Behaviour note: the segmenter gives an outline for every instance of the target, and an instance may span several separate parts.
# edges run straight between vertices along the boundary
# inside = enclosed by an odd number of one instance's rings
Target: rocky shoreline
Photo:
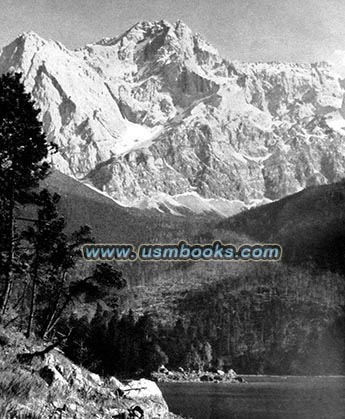
[[[158,372],[153,372],[151,375],[152,380],[159,382],[211,382],[216,383],[220,382],[235,383],[245,383],[246,381],[233,370],[231,369],[227,372],[220,370],[214,371],[196,371],[188,372],[183,370],[182,368],[178,371],[171,371],[162,366]]]
[[[31,418],[40,419],[141,419],[182,419],[181,417],[170,412],[161,391],[155,382],[145,379],[120,381],[114,377],[102,377],[85,369],[73,363],[57,348],[50,349],[50,345],[35,339],[27,339],[20,333],[15,330],[4,330],[0,325],[0,418],[6,419],[17,418],[27,419]]]

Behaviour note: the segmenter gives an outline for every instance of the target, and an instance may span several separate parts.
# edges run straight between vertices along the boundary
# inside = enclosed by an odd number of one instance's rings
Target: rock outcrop
[[[212,382],[216,383],[220,382],[235,383],[242,383],[247,382],[241,377],[232,369],[225,373],[225,372],[221,370],[211,371],[184,371],[183,369],[176,371],[162,371],[161,368],[158,372],[154,372],[151,374],[153,379],[158,382]]]
[[[42,356],[27,357],[19,355],[37,353],[37,348],[42,349],[42,343],[34,346],[32,341],[26,340],[20,333],[13,331],[7,331],[0,335],[7,337],[2,339],[3,347],[0,351],[0,417],[5,419],[17,417],[33,417],[33,413],[42,418],[79,419],[124,419],[144,418],[179,419],[174,414],[170,413],[160,390],[154,382],[146,379],[132,380],[125,383],[121,382],[114,377],[108,378],[103,378],[98,375],[76,365],[66,358],[57,348]]]

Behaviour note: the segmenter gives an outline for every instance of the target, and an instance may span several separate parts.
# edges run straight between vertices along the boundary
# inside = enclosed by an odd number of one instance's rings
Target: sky
[[[180,19],[194,31],[199,33],[220,51],[221,55],[231,60],[258,61],[270,61],[274,60],[285,61],[308,62],[326,59],[337,49],[345,50],[345,0],[180,0],[0,0],[0,48],[11,42],[20,33],[32,30],[42,37],[59,41],[69,48],[73,49],[99,40],[104,37],[114,37],[122,33],[137,22],[145,20],[153,21],[164,19],[170,22]]]

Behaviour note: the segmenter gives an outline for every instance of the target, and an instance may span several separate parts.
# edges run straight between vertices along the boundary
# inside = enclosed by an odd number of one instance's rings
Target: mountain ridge
[[[120,36],[103,39],[71,51],[58,42],[45,40],[32,32],[22,35],[0,52],[0,74],[10,70],[22,72],[26,86],[41,109],[41,117],[48,139],[58,143],[60,152],[53,159],[55,168],[102,191],[126,206],[144,208],[164,206],[174,212],[181,204],[181,196],[189,195],[188,207],[193,208],[196,196],[198,201],[197,210],[207,212],[210,201],[214,204],[211,209],[223,216],[229,216],[246,208],[278,199],[309,186],[336,182],[345,175],[343,136],[345,132],[343,84],[330,64],[323,62],[314,64],[230,62],[219,55],[216,49],[181,21],[171,24],[163,20],[155,22],[138,22]]]

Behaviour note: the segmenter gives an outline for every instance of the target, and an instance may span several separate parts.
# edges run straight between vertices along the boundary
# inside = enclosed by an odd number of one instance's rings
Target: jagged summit
[[[121,40],[125,38],[129,38],[130,39],[134,38],[139,33],[145,37],[153,35],[164,29],[168,29],[174,26],[167,21],[163,20],[157,21],[152,22],[148,21],[140,21],[136,23],[123,33],[114,37],[109,37],[103,38],[94,44],[105,45],[109,46],[115,44]]]
[[[31,30],[23,32],[18,35],[17,39],[24,39],[22,40],[30,39],[35,38],[33,39],[43,40],[37,33]]]
[[[0,55],[0,73],[13,69],[23,72],[27,88],[31,91],[42,110],[41,118],[48,138],[58,143],[60,150],[54,161],[56,168],[85,182],[127,205],[150,206],[158,210],[179,212],[182,206],[228,214],[241,208],[280,198],[310,185],[333,182],[345,176],[345,131],[344,86],[331,66],[323,64],[250,63],[230,62],[221,57],[216,49],[181,21],[173,23],[163,20],[154,22],[138,22],[118,37],[107,38],[71,52],[59,43],[44,40],[34,33],[25,34],[3,49]]]
[[[62,45],[61,43],[53,40],[46,40],[39,35],[35,32],[31,30],[20,33],[16,38],[9,46],[13,44],[19,45],[24,44],[26,45],[26,48],[30,48],[34,45],[41,46],[48,44],[58,44]]]
[[[38,34],[33,31],[28,31],[20,34],[16,37],[14,41],[4,48],[2,49],[5,50],[9,50],[12,48],[21,48],[19,47],[27,49],[31,48],[35,45],[42,45],[48,42],[39,36]]]
[[[209,44],[198,34],[194,34],[192,31],[183,21],[178,20],[173,24],[163,20],[152,22],[146,21],[138,22],[121,35],[117,37],[109,38],[104,38],[93,45],[112,47],[118,47],[121,51],[121,56],[123,60],[142,59],[142,54],[144,54],[144,59],[149,60],[165,61],[169,59],[174,60],[193,60],[195,55],[208,54],[212,54],[220,59],[217,50]],[[92,43],[87,48],[92,48]]]
[[[138,32],[138,31],[142,32],[147,36],[152,36],[159,33],[164,30],[166,31],[173,30],[178,27],[184,27],[189,29],[187,25],[180,20],[178,20],[173,24],[163,19],[158,21],[139,21],[137,22],[122,34],[114,37],[110,37],[104,38],[95,44],[103,44],[107,42],[111,43],[115,43],[119,40],[126,37],[130,37]]]

